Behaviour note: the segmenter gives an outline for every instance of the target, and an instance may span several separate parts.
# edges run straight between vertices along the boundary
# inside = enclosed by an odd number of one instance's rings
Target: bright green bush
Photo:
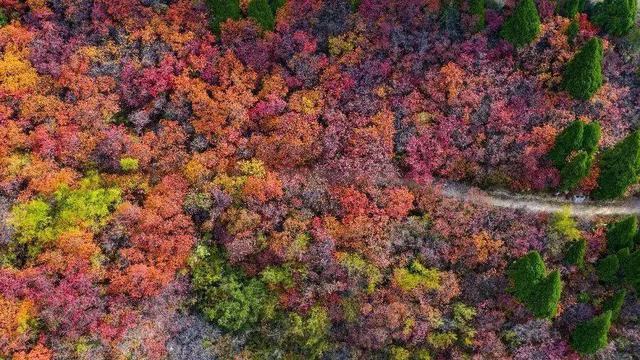
[[[251,18],[255,20],[263,29],[268,30],[273,30],[275,22],[273,11],[267,0],[251,0],[248,6],[247,15]]]
[[[506,19],[500,31],[500,35],[516,47],[522,47],[528,44],[537,37],[540,31],[541,24],[538,12],[534,0],[520,0],[510,17]]]
[[[240,19],[242,14],[240,7],[239,0],[205,0],[210,14],[210,28],[214,33],[219,34],[220,32],[220,25],[228,19],[235,20]]]
[[[521,301],[526,302],[531,293],[535,291],[535,287],[545,275],[546,271],[545,265],[540,255],[537,251],[532,251],[527,254],[514,261],[507,270],[507,276],[511,279],[513,286],[511,290],[515,297]]]
[[[216,247],[198,246],[190,260],[190,264],[192,271],[192,283],[196,296],[197,306],[208,320],[229,331],[238,331],[255,326],[261,321],[271,319],[274,315],[277,299],[269,291],[263,282],[255,278],[248,278],[242,271],[234,269],[230,266],[221,250]]]
[[[638,181],[638,170],[640,167],[640,131],[636,130],[630,134],[624,139],[603,153],[600,163],[600,172],[598,180],[598,187],[593,194],[597,199],[613,199],[624,194],[628,187]]]
[[[394,278],[397,284],[402,290],[409,291],[419,287],[426,289],[438,289],[440,286],[440,274],[438,270],[425,268],[419,261],[414,260],[408,268],[402,268],[394,270]]]
[[[571,343],[572,347],[578,352],[585,355],[594,354],[600,349],[606,346],[608,341],[608,333],[611,323],[612,314],[610,310],[604,313],[578,325],[572,334]]]
[[[139,166],[139,162],[137,159],[129,157],[125,157],[121,159],[120,160],[120,166],[123,171],[128,172],[132,172],[138,170]]]
[[[604,1],[596,4],[592,12],[590,20],[608,33],[617,36],[625,35],[634,25],[638,7],[638,0],[604,0]]]
[[[622,220],[608,225],[608,229],[606,235],[608,252],[613,253],[625,248],[631,248],[634,244],[636,236],[638,232],[638,222],[636,216],[630,216]]]
[[[582,100],[588,100],[599,90],[603,83],[602,68],[603,51],[602,42],[599,38],[593,36],[582,48],[568,63],[565,69],[562,82],[562,86],[572,97]]]
[[[560,174],[562,180],[559,189],[561,191],[565,191],[573,189],[579,185],[582,180],[589,174],[592,160],[590,155],[583,151],[580,151],[561,169]]]

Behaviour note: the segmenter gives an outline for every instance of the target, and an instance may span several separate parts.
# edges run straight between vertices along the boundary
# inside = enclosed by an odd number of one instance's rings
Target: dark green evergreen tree
[[[598,90],[602,85],[603,81],[602,72],[602,66],[603,50],[601,38],[593,37],[582,48],[568,63],[564,72],[562,87],[569,92],[571,96],[577,99],[586,100],[590,99]]]
[[[608,341],[608,333],[611,323],[611,319],[612,315],[611,311],[607,311],[602,314],[580,324],[575,329],[572,334],[571,345],[577,352],[586,355],[595,353],[600,349],[606,346]]]
[[[636,292],[640,292],[640,250],[636,250],[627,257],[625,262],[622,265],[622,271],[624,278],[625,282],[634,287]]]
[[[561,191],[570,190],[576,187],[580,182],[584,178],[588,175],[591,164],[591,156],[583,151],[581,151],[575,156],[561,169],[560,173],[562,181],[559,190]]]
[[[610,283],[616,281],[618,272],[620,267],[619,259],[616,254],[612,254],[600,260],[596,266],[596,271],[600,281]]]
[[[500,31],[500,35],[516,47],[522,47],[530,43],[539,34],[541,25],[539,15],[534,0],[520,0],[516,6],[512,14],[504,23]]]
[[[536,285],[544,278],[546,270],[545,265],[540,255],[537,251],[532,251],[524,256],[514,261],[510,266],[507,273],[513,284],[512,291],[515,297],[524,302],[528,299],[529,295],[534,291]]]
[[[607,241],[607,248],[610,253],[614,253],[624,248],[631,248],[634,244],[638,229],[638,222],[636,216],[630,216],[615,223],[609,225],[606,235]]]
[[[598,148],[601,136],[601,127],[598,121],[594,121],[590,123],[585,125],[583,133],[582,140],[581,150],[585,151],[592,156]]]
[[[580,28],[578,21],[575,19],[573,19],[567,29],[566,32],[568,43],[568,44],[573,46],[574,44],[575,39],[579,32]]]
[[[583,141],[584,127],[585,127],[583,122],[579,120],[575,120],[562,130],[556,137],[553,148],[549,151],[548,156],[549,158],[557,169],[562,169],[566,163],[566,159],[573,151],[581,147]]]
[[[528,298],[525,304],[530,311],[538,318],[551,318],[555,316],[562,289],[562,284],[559,271],[555,270],[542,280],[536,285],[533,292],[529,294]]]
[[[619,316],[627,293],[625,289],[621,289],[615,294],[604,302],[603,307],[603,311],[611,311],[612,315],[612,321],[616,321]]]
[[[617,36],[625,35],[634,25],[638,7],[638,0],[604,0],[604,1],[596,4],[592,12],[591,17],[592,22],[608,33]]]
[[[475,25],[475,31],[481,31],[485,26],[485,0],[470,0],[469,6],[470,13],[477,18]]]
[[[240,9],[239,0],[206,0],[207,6],[209,10],[210,16],[210,28],[214,33],[219,34],[220,32],[220,25],[228,19],[236,20],[240,19],[242,14]]]
[[[594,191],[594,196],[599,199],[613,199],[622,195],[629,186],[637,182],[640,157],[640,131],[636,130],[614,146],[603,153],[600,163],[600,174],[598,180],[598,188]]]
[[[268,30],[273,30],[275,23],[274,15],[273,14],[272,9],[267,0],[251,0],[248,6],[247,12],[249,17],[255,20],[263,29]]]
[[[576,14],[580,11],[581,11],[580,7],[581,3],[580,0],[565,0],[559,4],[559,13],[563,16],[571,19],[575,17]]]
[[[275,15],[278,9],[283,6],[286,2],[286,0],[269,0],[269,4],[272,10],[272,14],[273,13],[275,17]]]
[[[566,262],[572,265],[576,265],[579,269],[584,267],[584,259],[586,252],[587,243],[585,239],[580,239],[573,242],[569,247],[566,254],[565,258]]]

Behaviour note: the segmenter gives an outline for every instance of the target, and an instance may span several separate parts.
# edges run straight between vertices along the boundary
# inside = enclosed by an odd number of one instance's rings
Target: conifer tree
[[[566,254],[565,258],[566,262],[572,265],[576,265],[579,269],[584,267],[584,257],[586,253],[586,248],[587,244],[585,239],[580,239],[573,242],[569,247]]]
[[[470,9],[470,13],[477,18],[475,25],[475,31],[481,31],[485,26],[485,0],[471,0],[469,5]]]
[[[638,181],[638,170],[640,167],[640,131],[636,130],[614,146],[603,153],[600,163],[600,172],[598,180],[598,188],[594,191],[594,196],[599,199],[612,199],[623,195],[627,188]]]
[[[581,150],[585,151],[592,156],[598,148],[601,136],[601,127],[598,121],[594,121],[590,123],[585,125],[583,133],[582,140]]]
[[[609,252],[612,253],[616,252],[624,248],[631,248],[634,244],[636,235],[638,231],[638,222],[636,216],[630,216],[620,221],[609,225],[606,235],[607,241],[607,247]]]
[[[612,254],[600,260],[596,266],[596,271],[599,279],[603,282],[610,283],[616,281],[618,272],[620,268],[620,263],[618,258],[616,254]]]
[[[535,287],[544,276],[546,271],[544,263],[540,255],[537,251],[532,251],[524,256],[514,261],[508,269],[508,275],[513,283],[512,293],[517,298],[524,303],[529,296],[529,294],[533,292]]]
[[[269,4],[272,10],[272,14],[273,13],[275,17],[275,15],[278,9],[283,6],[286,2],[286,0],[269,0]]]
[[[586,355],[595,353],[600,349],[606,346],[608,341],[608,332],[611,324],[612,312],[609,310],[600,315],[593,318],[578,325],[572,334],[571,345],[577,352]]]
[[[591,164],[591,157],[585,151],[580,151],[577,155],[572,158],[560,171],[562,182],[559,190],[562,191],[570,190],[576,187],[584,177],[588,175]]]
[[[522,47],[530,43],[539,34],[541,25],[539,15],[534,0],[520,0],[516,6],[511,16],[505,21],[501,30],[500,35],[516,47]]]
[[[583,141],[584,127],[585,127],[583,122],[579,120],[576,120],[571,123],[556,136],[555,142],[553,148],[549,151],[548,156],[549,158],[557,169],[562,169],[566,163],[566,159],[572,151],[581,147]]]
[[[248,16],[256,21],[263,29],[268,30],[273,30],[275,22],[272,9],[267,0],[251,0],[248,6],[247,12]]]
[[[619,316],[627,293],[625,289],[622,289],[605,301],[603,305],[603,311],[611,311],[612,315],[612,321],[615,321]]]
[[[589,100],[603,84],[602,69],[603,48],[601,39],[593,36],[582,48],[568,63],[564,72],[562,85],[564,89],[568,91],[572,97],[582,100]]]
[[[606,0],[596,4],[593,10],[591,18],[592,22],[608,33],[615,36],[621,36],[626,34],[634,25],[638,7],[638,0]]]
[[[558,303],[560,299],[562,288],[559,270],[555,270],[537,284],[534,290],[530,295],[526,303],[527,308],[538,318],[551,318],[556,315]]]
[[[210,28],[214,33],[219,34],[220,32],[220,25],[228,19],[237,20],[241,18],[241,11],[239,3],[239,0],[207,0],[207,6],[209,10],[210,16]]]

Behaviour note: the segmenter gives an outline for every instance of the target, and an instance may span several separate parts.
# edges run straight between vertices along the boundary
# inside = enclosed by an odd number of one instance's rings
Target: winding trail
[[[535,213],[554,213],[560,211],[564,206],[569,206],[573,216],[586,218],[598,216],[629,215],[636,215],[640,214],[640,199],[634,198],[625,200],[613,201],[587,201],[578,204],[566,199],[549,196],[540,195],[518,194],[509,192],[504,190],[488,191],[484,191],[477,188],[459,183],[452,182],[442,183],[442,194],[447,197],[456,199],[467,202],[488,205],[496,207],[525,211]]]

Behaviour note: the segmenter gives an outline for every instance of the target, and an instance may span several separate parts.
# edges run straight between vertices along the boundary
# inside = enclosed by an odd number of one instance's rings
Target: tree
[[[636,130],[630,134],[624,139],[603,153],[600,163],[600,174],[598,180],[598,188],[594,191],[594,196],[599,199],[612,199],[623,195],[627,188],[638,181],[638,170],[640,167],[640,131]]]
[[[596,271],[600,280],[604,282],[614,282],[617,278],[617,274],[620,267],[620,263],[618,258],[616,254],[611,254],[604,258],[599,261],[596,267]]]
[[[520,301],[525,302],[533,291],[540,280],[544,277],[546,270],[545,265],[540,255],[537,251],[532,251],[513,262],[509,268],[507,273],[513,284],[512,291],[513,293]]]
[[[559,11],[561,15],[570,19],[574,18],[574,17],[580,10],[581,0],[565,0],[559,4]]]
[[[572,334],[571,344],[574,349],[583,355],[594,354],[600,349],[606,346],[608,341],[608,332],[611,324],[612,312],[609,310],[600,315],[578,325]]]
[[[562,169],[566,163],[567,157],[575,150],[581,147],[583,141],[584,129],[585,127],[583,122],[579,120],[575,120],[562,130],[556,137],[554,145],[547,155],[557,169]]]
[[[638,0],[606,0],[596,4],[592,12],[591,21],[608,33],[617,36],[625,35],[634,25],[638,7]]]
[[[595,153],[598,148],[601,136],[601,127],[598,121],[594,121],[585,125],[582,138],[582,143],[580,149],[586,152],[591,155]]]
[[[615,223],[609,225],[606,235],[607,241],[607,247],[609,252],[612,253],[616,252],[624,248],[632,248],[634,244],[636,235],[638,232],[638,222],[636,216],[630,216]]]
[[[248,17],[252,18],[266,30],[273,30],[275,21],[272,9],[267,1],[268,0],[251,0],[248,6],[248,10],[247,11]]]
[[[611,311],[612,315],[611,320],[614,321],[619,317],[627,292],[625,289],[621,289],[603,303],[603,308],[602,306],[603,311]]]
[[[601,38],[593,37],[582,48],[568,63],[565,69],[562,82],[562,88],[569,92],[572,97],[582,100],[588,100],[595,94],[602,85],[603,81],[602,72],[602,66],[603,50]]]
[[[269,0],[269,4],[272,10],[272,13],[275,15],[276,14],[278,9],[283,6],[286,2],[286,0]]]
[[[561,169],[560,173],[562,181],[559,190],[562,191],[570,190],[576,187],[580,182],[584,178],[588,175],[591,164],[591,156],[583,151],[581,151],[576,155]]]
[[[569,247],[566,254],[565,258],[566,262],[579,268],[584,268],[584,260],[586,249],[587,244],[585,239],[580,239],[573,242]]]
[[[527,307],[531,310],[534,315],[539,318],[551,318],[556,315],[558,303],[560,299],[562,288],[562,284],[559,271],[555,270],[537,284],[533,292],[526,303]]]
[[[209,10],[210,16],[210,28],[214,33],[219,34],[220,32],[220,25],[228,19],[237,20],[242,16],[240,7],[239,0],[207,0],[207,6]]]
[[[478,31],[482,30],[485,26],[485,0],[470,0],[469,9],[470,13],[476,18],[475,26],[474,30]]]
[[[534,0],[520,0],[510,17],[505,21],[501,30],[500,31],[500,35],[516,47],[522,47],[530,43],[539,34],[541,25],[539,15]]]

